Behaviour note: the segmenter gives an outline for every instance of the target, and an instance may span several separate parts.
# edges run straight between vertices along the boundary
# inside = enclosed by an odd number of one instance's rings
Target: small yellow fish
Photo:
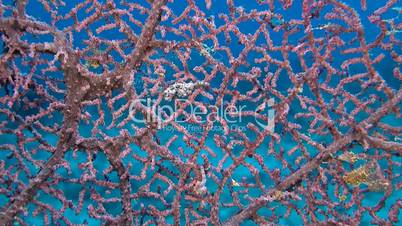
[[[346,195],[340,195],[339,198],[339,200],[344,201],[348,198],[347,197]]]
[[[343,177],[344,181],[353,186],[358,186],[361,184],[366,184],[372,182],[381,178],[383,176],[377,171],[378,163],[376,162],[369,162],[351,171],[346,173]]]
[[[97,60],[91,60],[87,61],[85,65],[87,68],[91,68],[96,69],[99,67],[100,67],[100,62]]]
[[[236,180],[232,179],[231,180],[232,186],[240,186],[240,185]]]

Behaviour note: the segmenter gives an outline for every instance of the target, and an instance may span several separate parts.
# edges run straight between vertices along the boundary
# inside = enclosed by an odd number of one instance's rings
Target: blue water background
[[[386,1],[369,1],[367,11],[360,11],[360,1],[350,0],[347,3],[361,16],[367,42],[373,41],[379,32],[378,28],[367,20],[367,16],[380,6],[384,5]],[[375,68],[386,81],[388,85],[398,90],[400,86],[399,81],[392,76],[392,69],[396,66],[389,53],[378,48],[371,50],[372,58],[383,52],[385,57],[380,64],[376,64]],[[117,188],[108,195],[105,188],[90,184],[83,185],[59,183],[56,187],[61,189],[67,198],[73,201],[76,206],[78,202],[78,195],[84,185],[93,188],[104,197],[115,197],[121,195]],[[75,159],[69,150],[65,158],[71,165],[71,173],[64,169],[60,169],[56,172],[66,177],[79,178],[83,172],[77,165],[87,162],[87,155],[80,151]],[[89,204],[93,204],[87,191],[85,204],[78,216],[69,208],[64,214],[72,223],[82,223],[85,218],[90,225],[97,225],[102,222],[89,217],[87,210]],[[158,135],[164,144],[174,134],[180,137],[169,149],[179,156],[178,148],[182,147],[187,154],[193,152],[182,140],[182,133],[160,131]],[[210,10],[206,10],[204,1],[196,1],[207,15],[214,15],[217,27],[223,24],[222,20],[218,18],[217,13],[228,13],[228,6],[222,2],[215,0]],[[283,10],[276,0],[276,13],[281,13],[286,21],[292,19],[300,19],[301,13],[301,1],[295,1],[291,9]],[[269,169],[282,168],[282,164],[271,155],[267,155],[267,146],[271,138],[267,138],[256,152],[263,156],[266,165]],[[50,15],[45,12],[41,5],[31,0],[27,8],[27,13],[38,20],[46,22],[50,22]],[[225,153],[215,144],[212,133],[205,144],[215,151],[216,157],[212,156],[204,150],[200,153],[207,155],[212,165],[216,165]],[[385,206],[377,215],[382,218],[387,218],[390,206],[402,195],[400,191],[394,191],[390,198],[386,201]],[[240,166],[235,171],[232,178],[238,182],[245,175],[248,182],[254,182],[254,178],[246,167]],[[253,9],[261,10],[269,8],[249,0],[236,0],[235,5],[244,7],[246,11]],[[95,166],[99,172],[98,179],[104,179],[100,172],[109,166],[107,158],[99,152],[95,161]],[[61,202],[40,191],[35,198],[49,204],[58,209],[62,207]],[[121,129],[106,129],[112,118],[105,101],[103,108],[106,112],[106,125],[101,130],[110,136],[118,135]],[[267,189],[274,184],[254,159],[245,160],[259,169],[262,181]],[[279,224],[286,225],[301,225],[302,219],[293,210],[290,217],[281,219]],[[280,75],[277,89],[284,93],[292,86],[285,72]],[[220,207],[219,215],[222,222],[238,212],[239,208],[228,208]],[[363,201],[363,205],[368,206],[374,205],[382,198],[382,193],[370,193]],[[254,33],[259,26],[255,21],[240,24],[239,29],[244,33]],[[82,41],[88,38],[86,32],[74,32],[74,47],[79,48],[85,47]],[[133,208],[139,211],[141,203],[145,204],[150,203],[158,207],[164,207],[160,203],[144,198],[132,201]],[[190,69],[205,62],[203,58],[199,53],[192,53],[189,65]],[[237,44],[236,37],[232,35],[232,42],[228,45],[236,58],[244,46]],[[37,37],[26,35],[22,38],[31,42],[52,41],[52,37],[45,35]],[[121,213],[121,203],[112,203],[105,206],[110,214],[117,215]],[[258,213],[268,216],[272,214],[280,215],[286,213],[286,208],[282,206],[273,213],[266,208],[261,208]],[[280,146],[287,150],[297,144],[287,135],[282,138]],[[42,215],[35,217],[30,214],[24,218],[28,224],[42,225]],[[124,39],[124,36],[113,30],[101,33],[104,38],[115,39]],[[54,114],[52,119],[41,119],[42,123],[50,125],[54,123],[62,123],[62,114]],[[269,32],[275,46],[281,45],[283,32]],[[394,126],[402,126],[402,121],[397,119],[392,115],[385,117],[382,121]],[[81,123],[80,128],[80,135],[84,137],[90,137],[92,126]],[[302,72],[297,56],[291,54],[290,59],[292,67],[295,72]],[[177,2],[169,5],[177,16],[183,11],[186,5]],[[240,66],[239,71],[247,71],[254,66],[264,68],[263,64],[258,65],[252,62],[255,55],[249,54],[249,67]],[[333,66],[339,66],[348,56],[335,52]],[[15,143],[15,136],[9,135],[0,135],[0,144],[7,143]],[[59,8],[59,12],[64,14],[80,1],[66,1],[67,6]],[[57,145],[57,135],[43,133],[44,138],[52,145]],[[221,84],[224,75],[219,73],[210,84],[214,88],[218,88]],[[230,190],[225,186],[220,201],[225,202],[231,202]],[[242,81],[237,88],[241,93],[246,93],[253,85]],[[349,70],[349,74],[364,72],[365,68],[361,65],[353,65]],[[93,122],[99,117],[96,107],[89,107],[85,110],[91,113]],[[290,115],[305,111],[296,103],[291,106]],[[214,57],[221,59],[225,64],[229,65],[227,58],[224,53],[213,53]],[[72,19],[57,24],[59,30],[74,23]],[[126,166],[130,161],[133,166],[143,165],[131,158],[127,157],[123,160]],[[209,178],[207,186],[209,191],[216,191],[217,185]],[[148,154],[132,144],[133,152],[144,157]],[[370,225],[371,217],[367,212],[363,215],[362,224]],[[296,43],[304,34],[300,32],[290,38],[289,42]],[[312,137],[317,140],[328,143],[332,141],[332,137]],[[250,195],[257,198],[262,192],[258,189],[250,189]],[[132,192],[136,192],[142,184],[132,180]],[[22,117],[37,113],[34,109],[24,112],[18,112]],[[49,155],[39,151],[35,159],[47,159]],[[141,172],[142,167],[132,167],[131,174],[137,175]],[[272,52],[271,56],[276,59],[283,60],[280,52]],[[170,53],[169,58],[176,63],[178,67],[183,68],[174,55]],[[90,26],[94,29],[105,23],[105,20],[101,20]],[[5,160],[10,152],[0,151],[0,159]],[[397,12],[391,11],[383,17],[393,18],[397,16]],[[138,81],[136,88],[141,89],[141,73],[135,76]],[[345,89],[359,91],[358,84],[353,84]],[[172,40],[184,40],[169,33],[166,38]],[[6,160],[6,167],[16,164],[16,159]],[[110,174],[110,180],[118,182],[117,174],[114,172]],[[176,193],[172,192],[165,199],[171,203]],[[290,174],[290,170],[281,170],[282,179]],[[224,35],[218,35],[220,44],[226,45]],[[166,73],[166,80],[173,80],[172,70]],[[48,73],[51,77],[62,78],[62,73]],[[286,158],[290,163],[294,163],[296,155],[290,157],[285,154]],[[80,21],[87,16],[81,9],[78,16]],[[313,27],[323,25],[321,21],[313,19]],[[308,127],[308,121],[293,121],[302,124],[304,129]],[[30,150],[38,147],[38,143],[33,143],[25,149]],[[0,196],[0,203],[8,203],[8,197]],[[347,210],[339,209],[339,212],[345,211],[349,214],[353,214],[354,208]],[[309,152],[313,157],[318,151],[310,147]],[[224,164],[224,168],[229,167],[233,162],[229,159]],[[177,172],[173,165],[166,162],[165,166]],[[30,213],[35,207],[30,203],[27,207]],[[246,221],[241,225],[254,225],[253,221]],[[355,147],[352,151],[363,152],[363,148]],[[359,114],[359,121],[365,118],[368,114]],[[295,204],[301,208],[306,204],[301,201]],[[254,119],[246,119],[241,123],[245,125]],[[148,177],[144,182],[151,177],[153,171],[147,170]],[[277,125],[275,132],[280,133],[281,125]],[[312,96],[308,89],[304,86],[306,95]],[[22,175],[20,180],[26,183],[28,179]],[[141,29],[133,26],[134,32],[139,33]],[[264,38],[260,37],[257,43],[265,43]],[[402,162],[402,158],[393,157],[394,161]],[[251,140],[255,138],[254,134],[247,132]],[[401,55],[401,49],[393,47],[397,53]],[[248,201],[241,197],[241,202],[246,205]],[[158,184],[154,183],[151,187],[155,191]],[[192,72],[202,80],[203,75]],[[192,204],[183,201],[182,206],[187,206]],[[22,70],[28,72],[29,68],[21,66]],[[234,150],[235,155],[239,155],[241,150]],[[169,217],[168,222],[173,224],[173,217]],[[32,172],[37,171],[33,166],[29,165]],[[126,127],[130,132],[135,134],[131,127]],[[163,183],[159,183],[164,189],[168,186]],[[27,130],[25,136],[33,136]],[[386,162],[380,162],[384,170]],[[11,1],[6,1],[2,4],[11,4]],[[7,120],[2,114],[0,120]],[[275,71],[276,67],[271,67],[270,71]],[[338,201],[336,197],[332,196],[334,202]],[[338,84],[335,78],[331,83]],[[401,35],[397,33],[397,38],[401,39]],[[322,76],[322,82],[325,78],[325,72]],[[342,132],[346,132],[350,128],[345,128]],[[116,108],[123,103],[116,103]],[[330,185],[329,189],[333,190],[334,186]],[[347,106],[352,110],[354,105]],[[161,24],[169,25],[169,21]],[[199,164],[204,161],[200,157]],[[0,95],[5,95],[2,89]],[[156,38],[162,37],[157,33]],[[252,110],[256,106],[249,106]],[[241,186],[234,189],[241,190]],[[398,219],[402,219],[401,212]],[[204,98],[200,101],[209,101]],[[184,207],[181,215],[184,216]],[[146,16],[141,16],[144,21]],[[374,150],[368,152],[373,154]],[[115,57],[119,60],[116,53]]]

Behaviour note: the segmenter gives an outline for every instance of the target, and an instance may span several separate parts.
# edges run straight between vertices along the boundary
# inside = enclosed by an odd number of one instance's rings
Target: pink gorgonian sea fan
[[[397,0],[217,0],[84,0],[0,0],[0,225],[293,225],[400,225],[402,200],[401,70],[402,4]]]

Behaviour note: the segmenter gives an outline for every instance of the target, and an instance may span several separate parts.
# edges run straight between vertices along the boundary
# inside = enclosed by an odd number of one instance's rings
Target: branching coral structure
[[[116,0],[0,0],[0,225],[308,225],[400,225],[402,221],[402,150],[401,89],[402,37],[401,2],[397,0],[257,0],[140,0],[136,1]]]

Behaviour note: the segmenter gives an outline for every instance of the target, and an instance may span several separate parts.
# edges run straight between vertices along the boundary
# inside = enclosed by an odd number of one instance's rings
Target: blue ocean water
[[[79,193],[84,187],[88,187],[82,211],[78,214],[69,208],[62,214],[73,223],[78,224],[86,222],[90,225],[101,225],[101,221],[91,217],[86,207],[97,204],[90,197],[89,190],[94,190],[104,198],[120,197],[119,189],[109,190],[92,183],[84,184],[65,183],[61,182],[54,186],[62,191],[67,199],[72,201],[74,206],[78,205]],[[345,2],[356,11],[362,20],[367,42],[375,40],[379,28],[367,21],[367,16],[386,2],[384,1],[370,1],[366,11],[361,10],[359,1],[350,0]],[[400,66],[393,61],[388,51],[376,48],[369,53],[375,56],[384,52],[385,57],[380,64],[376,64],[375,68],[389,86],[396,90],[400,89],[400,81],[393,77],[392,69]],[[56,173],[65,178],[79,178],[84,172],[79,166],[87,161],[88,155],[83,152],[77,152],[75,157],[72,150],[66,153],[65,160],[70,163],[70,170],[60,168]],[[157,134],[162,144],[167,142],[174,134],[179,137],[168,150],[186,161],[186,159],[179,151],[181,147],[184,153],[190,154],[194,151],[184,142],[183,134],[177,131],[160,130]],[[215,156],[202,149],[200,154],[206,154],[212,166],[217,166],[226,153],[214,142],[214,134],[223,135],[221,130],[209,134],[205,145],[215,152]],[[210,10],[206,10],[204,1],[195,1],[207,16],[215,16],[217,27],[224,22],[217,16],[221,13],[228,14],[228,8],[224,1],[214,0]],[[271,138],[267,137],[262,144],[256,149],[256,153],[261,155],[267,167],[271,170],[278,168],[282,169],[282,163],[275,156],[266,154]],[[102,105],[105,112],[105,126],[100,126],[101,131],[109,136],[117,136],[123,128],[135,134],[130,125],[122,128],[107,128],[112,120],[112,113],[107,106],[106,98]],[[279,1],[275,1],[275,12],[284,15],[283,20],[300,19],[301,11],[301,1],[295,1],[291,8],[283,10]],[[51,17],[37,1],[28,1],[27,14],[40,21],[49,22]],[[383,208],[377,213],[378,217],[386,219],[390,208],[402,195],[401,190],[395,190],[387,199]],[[246,182],[254,183],[255,179],[248,169],[242,165],[235,170],[231,178],[235,181],[242,181],[243,176]],[[26,206],[29,215],[22,217],[28,225],[43,225],[43,215],[33,216],[32,212],[37,206],[31,203]],[[265,188],[274,187],[274,183],[255,159],[250,158],[245,161],[257,168]],[[132,208],[138,211],[144,206],[151,204],[158,208],[164,209],[164,204],[149,198],[132,199]],[[105,180],[101,172],[110,166],[105,155],[98,151],[94,164],[99,173],[96,177],[100,180]],[[57,209],[62,208],[62,203],[41,190],[34,198]],[[267,10],[269,6],[259,4],[255,1],[245,0],[236,0],[235,4],[242,7],[247,11],[254,9]],[[282,225],[302,225],[302,218],[292,210],[290,216],[281,218],[277,224]],[[309,122],[293,118],[297,113],[306,111],[297,104],[291,104],[289,120],[308,128]],[[281,144],[276,144],[275,149],[289,150],[297,144],[287,132],[281,138]],[[292,84],[285,72],[281,72],[276,89],[285,94]],[[257,212],[262,216],[284,215],[287,210],[285,206],[275,203],[278,207],[273,211],[264,207]],[[85,31],[73,32],[73,47],[81,49],[86,46],[82,41],[89,38]],[[239,212],[239,208],[220,206],[219,217],[222,222]],[[240,191],[245,188],[226,186],[219,200],[224,203],[232,202],[232,191]],[[363,206],[374,206],[382,197],[382,193],[372,192],[361,201]],[[248,21],[240,24],[239,29],[244,34],[253,34],[259,26],[255,21]],[[249,54],[247,58],[250,65],[239,67],[238,72],[247,72],[252,67],[264,68],[263,64],[253,63],[257,55]],[[113,202],[104,206],[109,214],[116,216],[122,212],[121,202]],[[137,93],[141,93],[143,88],[142,76],[148,75],[144,66],[135,76]],[[45,126],[62,123],[62,113],[55,113],[52,118],[40,119]],[[187,67],[191,69],[203,63],[204,57],[198,53],[193,53]],[[83,137],[91,137],[93,125],[82,122],[79,127],[79,134]],[[52,41],[52,36],[45,35],[38,37],[25,35],[21,38],[30,42],[41,42]],[[231,43],[226,44],[236,57],[243,48],[233,35]],[[100,33],[104,39],[125,39],[125,36],[115,30]],[[332,65],[339,68],[348,56],[335,51]],[[390,114],[381,121],[395,127],[402,126],[401,120]],[[167,5],[178,16],[184,9],[186,4],[176,1]],[[1,151],[0,160],[4,160],[7,168],[17,163],[15,158],[8,159],[9,151]],[[179,69],[184,67],[175,54],[159,52],[160,56],[168,57]],[[251,90],[253,85],[247,82],[242,82],[237,86],[229,89],[237,89],[241,94]],[[16,144],[16,137],[12,135],[0,135],[0,144]],[[302,68],[296,55],[290,55],[289,58],[294,71],[302,72]],[[66,6],[58,8],[58,13],[64,14],[81,1],[66,1]],[[282,45],[283,30],[270,35],[274,45]],[[219,72],[210,84],[211,88],[220,88],[224,74]],[[42,132],[43,138],[52,145],[57,145],[57,135]],[[83,109],[91,114],[91,121],[97,120],[100,116],[97,108],[92,106]],[[225,52],[213,52],[212,55],[228,66],[229,62]],[[366,69],[361,65],[352,65],[347,73],[352,74],[363,73]],[[333,137],[313,135],[313,139],[319,142],[328,144],[333,141]],[[361,221],[361,225],[370,225],[373,219],[368,212],[364,212]],[[255,119],[251,117],[235,122],[236,126],[244,128]],[[248,196],[255,198],[263,194],[259,188],[249,188]],[[130,163],[134,166],[142,165],[142,163],[127,156],[123,161],[125,167]],[[148,154],[135,145],[131,145],[132,151],[138,155],[145,158]],[[206,185],[209,192],[217,191],[217,184],[209,178]],[[73,19],[56,23],[57,28],[62,29],[73,24]],[[151,190],[156,192],[160,185],[163,191],[168,185],[160,181],[151,185]],[[397,10],[391,11],[385,15],[402,23]],[[23,117],[36,114],[36,109],[16,112]],[[198,204],[182,200],[181,206],[182,216],[185,207],[193,205],[195,209]],[[144,182],[148,182],[157,169],[147,169]],[[182,41],[183,37],[168,33],[164,39]],[[40,151],[35,155],[35,159],[46,160],[50,155]],[[300,31],[288,41],[296,43],[304,36]],[[360,90],[359,84],[352,84],[344,88],[351,92]],[[134,192],[144,185],[133,180],[130,189]],[[25,147],[26,150],[35,150],[40,147],[36,141]],[[133,167],[130,170],[131,175],[139,175],[143,167]],[[163,166],[175,172],[179,171],[174,165],[166,161]],[[88,28],[95,29],[108,21],[101,19]],[[109,174],[109,181],[118,182],[117,172],[113,172]],[[311,156],[316,155],[319,151],[305,143]],[[337,210],[341,213],[353,215],[355,208]],[[283,60],[281,52],[271,52],[270,57]],[[173,70],[167,70],[165,80],[173,81]],[[62,79],[62,73],[54,72],[47,75],[56,79]],[[290,169],[284,169],[280,172],[282,179],[291,174]],[[165,198],[167,202],[172,202],[176,193],[170,192]],[[290,163],[294,163],[297,156],[287,156],[285,150],[285,159]],[[256,139],[255,134],[249,130],[244,130],[250,140]],[[231,166],[234,162],[229,158],[223,165],[223,170]],[[0,195],[0,206],[10,201],[7,197]],[[305,202],[303,197],[302,200],[294,203],[300,209],[304,208]],[[84,19],[87,15],[82,9],[77,16],[79,20]],[[362,147],[356,146],[351,150],[357,153],[365,152]],[[38,171],[30,162],[24,161],[32,172]],[[201,96],[199,101],[214,104],[212,100]],[[335,184],[328,186],[328,194],[334,194]],[[358,114],[356,121],[364,120],[368,114]],[[225,43],[224,34],[216,36],[221,44]],[[314,96],[306,86],[303,92],[306,96]],[[251,202],[242,196],[240,201],[244,206]],[[275,132],[281,134],[282,125],[275,125]],[[239,156],[242,149],[232,149],[234,156]],[[313,26],[322,26],[322,21],[313,20]],[[254,221],[248,220],[241,225],[256,225]],[[29,67],[20,65],[22,72],[29,72]],[[395,162],[402,163],[402,157],[392,157]],[[29,179],[21,175],[21,183],[27,183]],[[137,34],[141,32],[140,28],[133,26],[133,31]],[[402,49],[397,47],[393,50],[400,56]],[[199,80],[204,77],[199,73],[192,71]],[[257,44],[262,44],[266,41],[262,37],[258,39]],[[144,215],[142,221],[151,220],[151,216]],[[167,217],[167,223],[173,223],[173,216]],[[9,128],[14,128],[18,125],[10,121]],[[317,211],[317,217],[321,220],[326,219]],[[12,1],[3,1],[4,5],[13,5]],[[388,164],[384,161],[379,163],[384,169]],[[114,104],[116,109],[125,102],[119,102]],[[9,120],[4,115],[0,115],[1,121]],[[35,98],[35,93],[27,94],[28,98]],[[112,53],[117,61],[122,60],[118,55]],[[167,26],[172,25],[170,20],[162,23]],[[334,79],[331,83],[335,86],[340,80]],[[351,111],[355,106],[351,104],[346,106]],[[256,105],[247,105],[247,108],[256,109]],[[402,39],[402,33],[397,33],[395,37]],[[393,182],[400,183],[401,179],[397,177]],[[345,132],[350,128],[340,128],[341,132]],[[369,149],[368,154],[373,154],[376,150]],[[333,195],[332,200],[337,203],[338,198]],[[137,15],[145,22],[146,16]],[[26,130],[25,137],[33,136]],[[61,94],[52,94],[62,100]],[[330,102],[332,97],[328,95],[326,101]],[[199,154],[199,164],[204,162]],[[313,61],[312,59],[306,62],[309,66]],[[399,165],[394,172],[402,170]],[[5,90],[2,89],[0,95],[5,95]],[[155,38],[162,38],[158,32]],[[325,80],[325,72],[320,79]],[[326,206],[317,206],[325,210]],[[180,223],[186,223],[184,217]],[[276,70],[274,65],[269,70]],[[135,1],[142,4],[146,1]],[[313,176],[317,176],[317,172],[313,172]],[[173,176],[173,182],[178,183]],[[401,212],[398,219],[402,219]],[[318,30],[317,35],[323,32]],[[158,54],[152,57],[158,58]],[[132,47],[125,50],[130,51]]]

